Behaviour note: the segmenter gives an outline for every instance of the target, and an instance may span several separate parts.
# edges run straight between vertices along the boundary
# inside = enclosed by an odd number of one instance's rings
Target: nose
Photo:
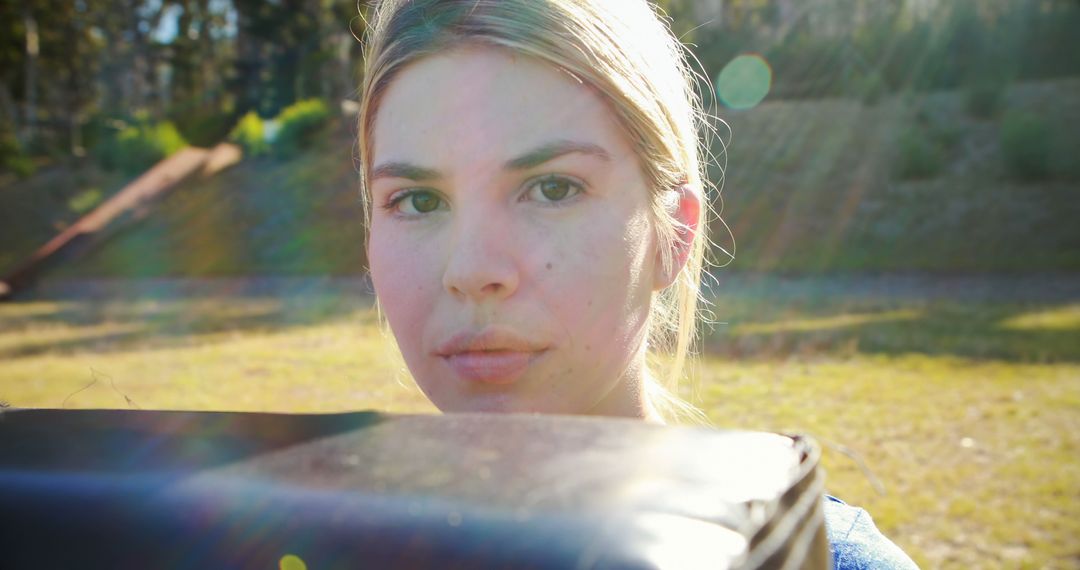
[[[468,219],[459,219],[443,279],[444,288],[455,296],[465,300],[480,301],[507,298],[518,289],[520,277],[516,256],[514,252],[514,237],[508,224],[502,222],[499,215],[490,212],[484,213],[476,212]]]

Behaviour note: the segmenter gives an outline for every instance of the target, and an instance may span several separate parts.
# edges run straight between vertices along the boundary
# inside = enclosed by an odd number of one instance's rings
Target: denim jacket
[[[863,509],[850,506],[840,500],[830,496],[826,496],[824,505],[826,530],[836,570],[901,570],[918,569],[914,562],[897,546],[887,538],[877,529],[868,513]]]

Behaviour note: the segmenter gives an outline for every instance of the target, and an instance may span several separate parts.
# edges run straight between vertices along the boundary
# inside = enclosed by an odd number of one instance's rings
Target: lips
[[[519,379],[529,366],[547,350],[547,346],[542,343],[530,340],[507,329],[490,327],[478,332],[466,331],[456,334],[438,346],[435,354],[443,359],[459,378],[468,381],[489,384],[510,384]]]

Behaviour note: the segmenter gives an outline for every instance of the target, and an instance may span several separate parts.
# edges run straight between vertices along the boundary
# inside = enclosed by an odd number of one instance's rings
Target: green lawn
[[[1080,303],[1072,277],[1052,294],[1007,283],[985,292],[962,283],[950,290],[876,289],[830,279],[791,282],[742,280],[722,283],[713,309],[719,322],[705,340],[706,355],[698,365],[697,400],[718,426],[806,432],[824,442],[830,492],[870,510],[880,527],[927,568],[991,567],[1076,568],[1080,562],[1080,493]],[[126,407],[215,410],[325,411],[375,409],[403,412],[434,411],[409,381],[376,323],[370,300],[342,289],[309,287],[285,294],[121,296],[122,300],[27,300],[0,305],[0,398],[15,407]]]

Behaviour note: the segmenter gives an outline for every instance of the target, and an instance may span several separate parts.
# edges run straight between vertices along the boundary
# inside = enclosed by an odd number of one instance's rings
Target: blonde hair
[[[371,168],[371,133],[380,98],[398,72],[415,60],[464,44],[492,45],[534,57],[568,72],[598,92],[606,100],[635,147],[642,170],[651,187],[653,216],[664,269],[670,273],[674,260],[674,246],[683,235],[672,206],[672,190],[684,185],[700,197],[702,204],[695,237],[689,245],[688,261],[672,285],[654,295],[648,333],[650,369],[665,368],[659,383],[648,374],[645,389],[648,402],[666,420],[704,421],[704,414],[678,396],[679,383],[690,355],[696,350],[702,272],[704,268],[709,212],[701,154],[709,152],[704,135],[711,131],[695,84],[684,47],[674,38],[653,7],[644,0],[384,0],[377,5],[367,31],[358,136],[365,220],[370,221],[370,195],[366,180]]]

